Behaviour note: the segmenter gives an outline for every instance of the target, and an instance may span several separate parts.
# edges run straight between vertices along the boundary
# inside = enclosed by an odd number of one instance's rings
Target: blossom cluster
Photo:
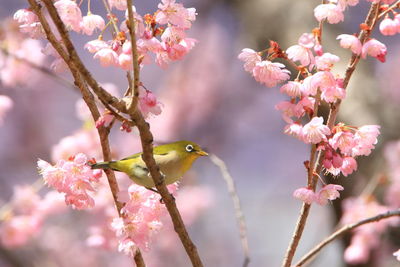
[[[161,218],[166,212],[165,206],[161,203],[159,195],[141,186],[133,184],[128,189],[128,198],[121,212],[122,216],[114,219],[111,225],[115,232],[119,240],[119,245],[118,250],[123,252],[129,255],[135,252],[137,247],[143,250],[148,250],[152,236],[160,230],[162,226]],[[177,190],[177,184],[168,185],[169,192],[173,192]]]
[[[51,214],[59,212],[63,210],[65,206],[61,195],[54,191],[50,191],[42,198],[31,185],[27,185],[23,186],[15,186],[13,195],[7,210],[4,209],[5,205],[2,209],[3,214],[0,214],[1,218],[3,221],[0,227],[0,238],[2,245],[8,248],[15,248],[26,244],[30,240],[35,237],[40,230],[46,217]]]
[[[356,157],[361,156],[368,156],[377,143],[377,137],[380,133],[379,125],[366,125],[359,127],[347,125],[343,123],[325,122],[323,117],[318,116],[318,107],[324,103],[332,106],[338,103],[346,97],[347,77],[339,76],[332,71],[340,59],[337,55],[324,51],[321,42],[320,30],[316,29],[309,33],[303,33],[298,40],[297,44],[290,46],[284,52],[276,42],[270,41],[270,48],[258,52],[246,47],[237,57],[244,62],[244,70],[251,73],[255,80],[269,87],[284,83],[280,88],[281,92],[290,98],[286,101],[282,101],[275,106],[282,114],[283,120],[287,123],[284,132],[306,143],[315,145],[317,150],[323,152],[322,164],[326,171],[334,176],[341,174],[347,176],[357,169]],[[369,56],[376,58],[384,63],[387,49],[384,44],[373,38],[368,38],[362,41],[357,35],[341,34],[337,38],[340,42],[340,46],[346,49],[350,49],[353,55],[362,58]],[[359,0],[337,0],[318,5],[314,10],[314,15],[318,22],[338,23],[344,20],[344,12],[347,8],[358,4]],[[326,185],[317,193],[308,188],[300,188],[294,192],[294,196],[308,203],[326,204],[327,200],[331,200],[339,197],[338,190],[344,190],[340,185]],[[280,58],[295,66],[298,71],[295,79],[289,81],[291,72],[281,63],[273,62],[275,58]],[[381,6],[380,12],[391,11],[395,13],[389,5],[395,1],[369,1],[375,3],[380,2]],[[361,29],[367,29],[367,25],[360,25]],[[400,19],[397,15],[395,19]]]
[[[193,21],[196,19],[196,10],[193,8],[185,8],[182,4],[174,2],[176,0],[162,0],[156,12],[142,16],[136,12],[136,8],[133,6],[135,29],[139,58],[141,64],[147,64],[151,62],[150,53],[155,54],[155,62],[163,68],[173,61],[180,60],[184,56],[195,46],[196,40],[191,38],[186,37],[186,30],[190,29]],[[63,22],[69,30],[91,36],[96,29],[101,31],[99,38],[88,42],[85,47],[89,52],[94,54],[94,59],[99,59],[102,66],[116,66],[128,71],[132,66],[132,55],[131,42],[125,37],[129,35],[128,30],[128,13],[126,1],[114,0],[108,0],[108,4],[111,10],[125,11],[124,21],[118,26],[116,14],[109,14],[109,23],[105,22],[104,18],[98,15],[94,14],[89,10],[83,17],[81,8],[76,1],[70,0],[57,0],[54,4]],[[15,12],[14,19],[18,21],[20,25],[21,31],[28,33],[33,38],[37,38],[42,36],[43,31],[37,16],[31,11],[27,9],[22,9]],[[114,27],[113,40],[103,41],[103,34],[107,27],[111,27],[112,24]]]
[[[95,191],[94,187],[99,181],[102,175],[102,170],[92,170],[90,166],[87,163],[87,158],[84,154],[80,153],[67,160],[59,160],[54,166],[43,160],[38,160],[38,169],[44,180],[47,185],[52,187],[65,195],[65,203],[72,206],[75,209],[85,209],[94,207],[95,204],[93,199],[90,195],[88,191]]]

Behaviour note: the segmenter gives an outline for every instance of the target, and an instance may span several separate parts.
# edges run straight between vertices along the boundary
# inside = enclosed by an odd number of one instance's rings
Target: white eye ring
[[[186,146],[186,151],[188,152],[192,152],[194,149],[193,145],[190,144]]]

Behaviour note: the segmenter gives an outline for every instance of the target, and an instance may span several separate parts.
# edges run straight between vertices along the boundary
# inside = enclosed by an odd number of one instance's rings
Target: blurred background
[[[286,98],[279,93],[279,88],[267,88],[259,84],[246,72],[237,57],[241,50],[246,47],[258,50],[268,47],[268,40],[278,41],[283,49],[295,44],[302,33],[311,31],[317,24],[313,16],[313,9],[321,1],[257,0],[242,1],[190,0],[182,1],[185,7],[196,7],[198,16],[188,35],[198,40],[198,44],[184,60],[171,64],[166,71],[153,64],[145,66],[141,73],[141,79],[144,85],[156,94],[164,105],[162,114],[150,120],[156,141],[161,143],[184,139],[195,141],[224,160],[235,181],[247,225],[251,261],[250,266],[280,266],[295,225],[302,203],[292,197],[293,190],[306,185],[306,174],[303,162],[309,158],[309,146],[283,134],[284,121],[273,106]],[[39,72],[36,78],[14,86],[0,85],[0,95],[8,95],[14,102],[14,106],[6,115],[0,130],[0,200],[3,205],[11,199],[14,185],[32,184],[39,179],[36,164],[38,158],[50,161],[54,160],[54,148],[62,138],[72,135],[82,128],[82,121],[76,116],[76,103],[80,98],[80,93]],[[344,184],[343,196],[358,195],[372,177],[382,174],[384,168],[383,149],[386,143],[399,139],[400,113],[399,70],[396,66],[400,60],[399,36],[387,38],[375,32],[375,37],[388,46],[387,62],[383,64],[372,58],[361,62],[349,85],[348,96],[341,105],[340,119],[350,125],[378,124],[382,127],[378,146],[370,156],[358,159],[359,169],[355,175],[335,178],[335,183]],[[51,216],[39,234],[24,246],[14,249],[0,248],[0,266],[132,266],[131,260],[121,253],[102,251],[84,246],[87,235],[87,221],[92,216],[87,211],[71,211]],[[203,158],[196,162],[192,170],[182,182],[182,186],[199,186],[208,190],[209,199],[199,200],[209,203],[188,229],[206,266],[242,266],[243,256],[232,202],[218,168],[209,159]],[[340,218],[340,199],[333,205],[313,206],[296,257],[301,256],[331,232]],[[326,52],[334,53],[342,58],[334,73],[342,74],[350,56],[349,51],[339,48],[335,37],[342,33],[356,33],[368,10],[368,3],[363,3],[346,11],[344,22],[337,25],[326,25],[323,40]],[[158,244],[162,237],[156,236],[153,241],[154,249],[143,256],[150,266],[190,266],[182,247],[175,237],[165,244]],[[90,38],[82,35],[71,34],[83,59],[99,83],[114,83],[121,96],[127,87],[125,72],[113,67],[101,68],[88,52],[81,49]],[[336,241],[323,250],[310,266],[356,266],[343,263],[343,253],[348,239]],[[137,134],[122,133],[115,126],[112,148],[116,155],[125,156],[139,151]],[[400,239],[391,238],[391,242],[366,264],[357,266],[398,266],[392,253],[400,247]],[[2,20],[12,16],[15,11],[28,6],[26,0],[2,1],[0,16]],[[158,1],[135,1],[138,14],[155,12]],[[105,14],[100,1],[92,1],[92,13]],[[151,265],[154,257],[158,257],[162,260]],[[68,74],[61,74],[65,79],[72,80]],[[70,257],[79,251],[82,257]]]

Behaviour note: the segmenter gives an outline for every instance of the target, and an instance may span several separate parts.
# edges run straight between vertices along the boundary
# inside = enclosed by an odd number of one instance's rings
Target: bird
[[[203,150],[199,145],[193,142],[184,140],[153,147],[153,155],[163,177],[166,185],[174,183],[180,180],[185,173],[189,170],[196,159],[203,156],[208,156],[208,153]],[[142,152],[140,152],[122,159],[120,160],[105,162],[99,162],[91,165],[91,169],[110,169],[121,172],[126,173],[134,183],[145,187],[153,191],[151,188],[155,187],[154,182],[146,165],[142,158]]]

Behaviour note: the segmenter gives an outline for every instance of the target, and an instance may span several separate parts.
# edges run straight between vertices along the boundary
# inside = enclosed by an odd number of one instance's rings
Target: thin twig
[[[391,211],[374,216],[360,221],[356,223],[350,224],[348,224],[342,227],[338,230],[333,233],[328,237],[320,243],[309,252],[300,259],[294,266],[299,267],[303,265],[308,261],[315,255],[324,247],[337,238],[345,233],[354,229],[362,225],[374,222],[380,221],[380,220],[395,216],[400,216],[400,208],[399,210]]]
[[[240,200],[237,193],[236,188],[234,181],[227,168],[225,162],[214,154],[210,154],[209,157],[212,162],[219,168],[222,175],[227,185],[228,190],[233,202],[234,206],[235,214],[236,218],[239,228],[241,243],[245,258],[242,266],[247,267],[250,261],[250,257],[248,241],[247,234],[247,228],[244,215],[241,208]]]
[[[294,233],[288,247],[282,266],[285,267],[290,267],[292,261],[299,242],[301,238],[307,219],[311,205],[303,203],[301,210],[295,229]],[[369,30],[362,30],[359,34],[359,38],[362,44],[368,39],[376,23],[378,13],[380,4],[378,3],[372,3],[364,24],[369,26]],[[353,54],[351,59],[346,70],[344,79],[343,84],[343,88],[346,89],[350,79],[360,59],[360,55]],[[339,98],[331,107],[329,113],[327,122],[327,126],[332,129],[335,123],[341,102]],[[324,152],[322,149],[318,154],[314,168],[310,170],[312,174],[316,173],[320,173],[322,169],[322,162],[324,158]],[[317,183],[318,176],[313,176],[311,183],[311,189],[314,190]]]
[[[133,2],[132,0],[127,0],[128,19],[127,24],[129,30],[131,41],[132,60],[133,74],[134,78],[130,80],[130,85],[129,83],[130,91],[130,95],[132,96],[132,100],[128,107],[128,111],[131,113],[135,112],[137,108],[138,99],[139,95],[140,73],[140,68],[138,60],[138,51],[137,47],[136,40],[135,26],[136,24],[132,8]]]

